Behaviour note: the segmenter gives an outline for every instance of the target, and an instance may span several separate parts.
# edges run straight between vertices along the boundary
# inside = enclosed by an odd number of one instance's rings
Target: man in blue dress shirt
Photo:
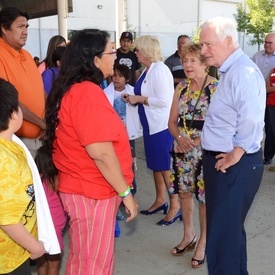
[[[215,66],[219,68],[220,80],[217,90],[211,100],[202,133],[201,140],[203,151],[203,162],[205,186],[207,219],[207,240],[206,251],[209,275],[248,275],[247,267],[246,236],[244,225],[245,218],[260,184],[263,172],[263,165],[261,147],[263,136],[264,118],[266,95],[265,82],[261,72],[252,60],[239,48],[238,35],[234,22],[230,18],[217,17],[208,21],[201,26],[200,42],[202,46],[202,55],[206,58],[208,66]]]

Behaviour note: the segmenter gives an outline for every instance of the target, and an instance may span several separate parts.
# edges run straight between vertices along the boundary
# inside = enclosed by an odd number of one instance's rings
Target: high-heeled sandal
[[[192,268],[199,268],[203,266],[205,261],[205,254],[203,260],[198,260],[194,258],[192,258],[191,262]],[[199,264],[197,265],[192,264],[193,260],[194,261],[195,261]]]
[[[174,247],[174,248],[176,251],[176,253],[171,252],[173,256],[181,256],[188,252],[193,252],[195,249],[197,241],[196,239],[196,235],[195,235],[192,241],[182,249],[177,248],[179,247]]]

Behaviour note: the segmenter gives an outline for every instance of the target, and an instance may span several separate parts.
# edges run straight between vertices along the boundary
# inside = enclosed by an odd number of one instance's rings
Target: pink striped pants
[[[64,193],[60,192],[60,196],[64,206],[65,211],[69,214],[70,220],[69,236],[70,240],[68,257],[66,267],[66,275],[109,275],[113,274],[114,266],[114,232],[116,215],[121,199],[117,196],[104,200],[99,200],[88,198],[84,196]]]

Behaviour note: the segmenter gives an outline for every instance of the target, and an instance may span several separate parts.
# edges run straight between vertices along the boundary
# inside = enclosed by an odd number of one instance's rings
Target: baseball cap
[[[131,40],[132,42],[133,38],[132,33],[128,32],[122,32],[120,39],[127,38]]]

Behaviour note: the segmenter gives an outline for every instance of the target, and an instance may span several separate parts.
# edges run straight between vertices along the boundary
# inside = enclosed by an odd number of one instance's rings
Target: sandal
[[[193,257],[191,261],[192,268],[199,268],[203,266],[205,261],[205,255],[203,259],[204,260],[198,260],[194,258]],[[199,264],[198,265],[194,265],[192,262],[195,261]]]
[[[179,247],[175,247],[173,248],[177,251],[176,252],[172,252],[171,250],[171,252],[173,256],[181,256],[188,252],[193,252],[195,249],[197,241],[196,240],[196,235],[195,235],[192,241],[188,244],[182,249],[177,248]]]

